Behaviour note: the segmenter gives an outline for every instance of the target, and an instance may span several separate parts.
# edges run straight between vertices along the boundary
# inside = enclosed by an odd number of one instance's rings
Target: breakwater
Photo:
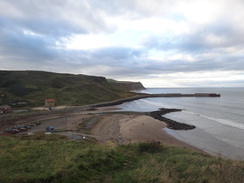
[[[146,112],[145,114],[150,116],[161,121],[165,122],[167,124],[167,128],[169,128],[175,130],[191,130],[195,128],[197,128],[193,125],[191,125],[183,123],[178,122],[165,117],[162,115],[164,115],[168,113],[175,112],[183,111],[180,109],[174,109],[160,108],[159,110],[150,112]]]
[[[215,93],[199,93],[189,94],[173,93],[165,93],[161,94],[149,94],[148,98],[149,97],[219,97],[222,95]]]
[[[144,94],[137,94],[136,96],[125,98],[120,99],[112,101],[99,103],[90,105],[88,106],[93,107],[103,107],[115,105],[119,105],[125,102],[130,102],[132,101],[141,99],[146,98],[163,97],[219,97],[222,95],[215,93],[203,93],[187,94],[175,93],[171,93],[153,94],[146,94],[142,93]]]

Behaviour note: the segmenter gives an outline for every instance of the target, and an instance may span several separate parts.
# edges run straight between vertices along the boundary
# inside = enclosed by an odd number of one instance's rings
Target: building
[[[54,107],[55,105],[55,100],[53,99],[46,99],[45,102],[45,106],[48,107]]]
[[[11,112],[11,107],[7,105],[2,105],[4,106],[0,106],[0,114],[9,113]]]

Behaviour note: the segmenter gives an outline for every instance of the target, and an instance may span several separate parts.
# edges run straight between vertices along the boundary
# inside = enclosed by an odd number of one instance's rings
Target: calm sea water
[[[244,88],[152,88],[146,90],[140,91],[146,93],[183,93],[187,94],[196,93],[220,93],[222,97],[186,97],[164,98],[147,98],[125,103],[119,106],[123,111],[153,111],[159,108],[179,108],[184,110],[180,112],[176,112],[165,115],[167,117],[171,119],[189,124],[195,125],[197,129],[185,131],[165,130],[169,133],[179,139],[213,154],[220,154],[223,156],[235,159],[240,159],[244,160]]]

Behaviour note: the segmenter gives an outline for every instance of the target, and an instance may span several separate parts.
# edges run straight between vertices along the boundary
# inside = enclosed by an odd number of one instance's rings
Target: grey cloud
[[[106,48],[98,49],[93,51],[93,56],[96,57],[103,59],[109,58],[112,59],[120,61],[120,60],[127,59],[132,59],[140,57],[143,53],[143,50],[136,49],[125,47],[108,47]]]
[[[127,66],[125,67],[117,68],[110,73],[110,74],[115,75],[124,75],[128,76],[133,77],[137,76],[144,77],[147,75],[154,74],[167,74],[180,72],[183,73],[187,73],[204,71],[208,72],[223,71],[228,71],[233,70],[240,71],[244,70],[244,65],[240,63],[244,62],[241,60],[231,59],[225,62],[221,61],[216,61],[211,59],[207,60],[206,59],[204,60],[200,60],[196,62],[189,62],[182,60],[173,60],[166,62],[161,62],[150,60],[137,61],[133,63],[133,62],[126,61]]]
[[[173,50],[180,52],[187,52],[191,53],[202,52],[207,51],[205,50],[210,49],[210,45],[209,45],[206,43],[204,34],[196,34],[192,35],[188,35],[174,36],[170,37],[172,36],[167,37],[159,35],[153,36],[147,40],[143,43],[146,48],[151,49],[155,49],[164,51]]]
[[[25,29],[30,31],[36,34],[40,34],[46,36],[51,36],[54,38],[58,39],[62,37],[66,37],[70,36],[74,34],[83,34],[87,33],[87,30],[81,28],[69,22],[57,19],[51,19],[47,20],[43,19],[39,19],[37,20],[25,20],[17,22],[17,23]]]
[[[195,32],[178,35],[174,35],[169,33],[162,35],[152,35],[146,40],[142,43],[146,48],[151,49],[156,49],[164,51],[170,50],[174,50],[180,52],[184,52],[188,53],[195,54],[206,52],[211,52],[214,50],[219,52],[218,48],[221,49],[231,47],[244,46],[244,38],[243,29],[235,25],[231,22],[226,20],[225,21],[220,19],[211,24],[206,26],[198,27]]]
[[[65,0],[67,1],[51,0],[38,0],[34,1],[28,0],[23,1],[7,0],[3,6],[3,0],[0,4],[1,9],[0,16],[0,68],[38,69],[65,72],[84,73],[94,75],[103,75],[109,77],[125,76],[130,77],[143,78],[153,74],[165,74],[181,72],[188,73],[202,71],[227,71],[231,70],[240,71],[244,70],[243,57],[242,53],[238,55],[234,52],[225,52],[225,49],[231,47],[238,48],[242,48],[244,43],[243,32],[241,28],[235,25],[230,21],[223,21],[219,20],[213,24],[198,28],[194,33],[177,36],[170,33],[162,35],[153,35],[143,43],[143,49],[137,49],[119,46],[84,51],[67,49],[58,47],[57,42],[62,42],[62,39],[75,34],[104,33],[110,33],[116,30],[116,26],[106,18],[120,15],[128,19],[133,19],[164,14],[166,10],[169,6],[168,1],[153,1],[147,0],[145,4],[138,0],[132,1],[126,0],[110,1],[106,0],[102,1],[97,0],[87,1]],[[169,59],[162,62],[150,59],[146,56],[151,49],[162,51],[168,51],[175,53],[190,54],[193,58],[192,62],[184,60],[175,60]],[[211,42],[205,38],[211,35],[221,38],[222,42]],[[153,6],[160,6],[156,12],[147,3],[152,3]],[[206,59],[202,54],[209,53],[210,57]],[[107,69],[101,70],[97,69],[98,65]]]
[[[17,26],[35,33],[40,34],[53,36],[58,38],[59,37],[69,36],[73,34],[82,34],[90,32],[108,32],[114,30],[115,26],[104,20],[106,14],[105,10],[101,10],[97,7],[86,1],[51,1],[47,0],[37,1],[28,0],[22,1],[9,0],[8,2],[2,3],[0,2],[1,11],[0,16],[3,17]],[[8,14],[10,10],[13,14]]]
[[[54,46],[55,42],[51,37],[45,38],[47,37],[28,35],[24,34],[19,28],[15,28],[14,26],[5,27],[7,26],[0,28],[0,43],[1,43],[0,47],[0,51],[2,55],[9,55],[22,56],[26,58],[32,57],[32,59],[35,58],[43,59],[45,57],[49,57],[53,55],[53,51],[52,47]]]

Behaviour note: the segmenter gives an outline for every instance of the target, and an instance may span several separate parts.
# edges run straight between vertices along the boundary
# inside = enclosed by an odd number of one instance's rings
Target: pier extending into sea
[[[160,94],[149,94],[148,98],[149,97],[219,97],[222,95],[215,93],[201,93],[189,94],[173,93],[164,93]]]
[[[187,94],[175,93],[171,93],[153,94],[139,93],[135,96],[126,98],[119,99],[114,101],[106,102],[96,104],[92,104],[88,106],[91,107],[101,107],[106,106],[117,105],[121,104],[125,102],[128,102],[145,98],[160,97],[219,97],[222,95],[215,93],[203,93]]]

